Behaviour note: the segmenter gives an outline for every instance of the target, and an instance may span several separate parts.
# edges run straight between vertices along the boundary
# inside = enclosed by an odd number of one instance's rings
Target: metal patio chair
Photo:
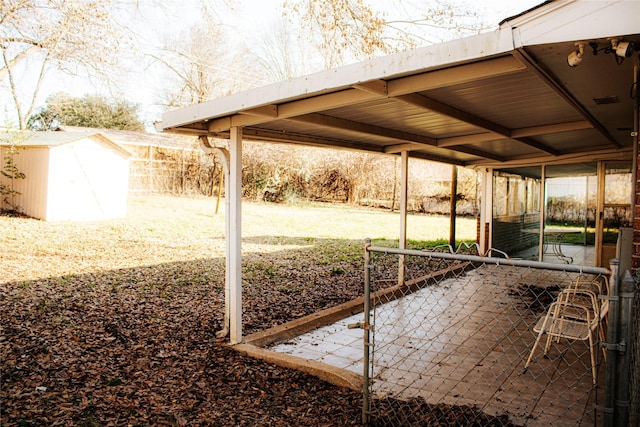
[[[601,299],[596,283],[589,283],[574,281],[571,286],[561,292],[553,303],[549,307],[545,316],[540,318],[532,330],[538,334],[525,366],[526,371],[534,357],[537,348],[543,335],[548,335],[544,348],[544,354],[547,355],[554,337],[558,341],[562,338],[573,340],[588,341],[590,354],[593,384],[596,384],[595,334],[599,333],[600,340],[604,340],[604,331],[603,324],[606,319],[609,305],[607,299]]]

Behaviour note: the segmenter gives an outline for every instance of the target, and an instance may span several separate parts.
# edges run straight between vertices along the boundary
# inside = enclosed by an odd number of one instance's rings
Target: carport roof
[[[406,151],[413,157],[465,166],[509,167],[613,159],[630,160],[633,149],[633,122],[634,64],[638,53],[626,58],[615,55],[611,38],[640,45],[640,1],[581,1],[559,0],[544,3],[515,17],[505,19],[496,31],[375,59],[275,84],[165,113],[157,128],[163,131],[228,139],[231,128],[242,127],[244,139],[353,149],[392,154]],[[577,42],[584,42],[583,60],[577,67],[570,67],[567,62],[568,53],[578,50]]]

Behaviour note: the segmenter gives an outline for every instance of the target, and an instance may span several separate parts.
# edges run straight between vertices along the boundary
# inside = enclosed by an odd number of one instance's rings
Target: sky
[[[237,42],[238,46],[258,46],[265,35],[276,30],[279,21],[283,20],[281,5],[284,0],[209,0],[208,4],[213,5],[221,28],[230,40]],[[144,49],[157,51],[166,36],[179,34],[198,22],[202,0],[162,0],[161,7],[157,7],[157,3],[149,0],[137,0],[140,10],[139,15],[132,20],[131,26],[146,45]],[[143,121],[150,122],[160,119],[163,108],[158,105],[158,88],[162,81],[158,68],[142,62],[131,65],[129,72],[118,79],[118,93],[113,95],[126,97],[132,103],[139,104]],[[69,76],[53,72],[47,75],[45,84],[38,98],[38,105],[43,106],[47,97],[55,92],[64,92],[73,96],[80,97],[91,94],[111,95],[104,88],[80,76]],[[542,3],[542,0],[483,0],[479,2],[475,0],[442,0],[443,3],[462,2],[478,9],[478,13],[496,28],[500,21]],[[392,19],[408,13],[418,13],[424,6],[426,0],[370,0],[370,4],[380,7],[387,7],[385,18]],[[226,70],[244,80],[247,87],[254,87],[270,83],[244,70],[233,69],[230,64]],[[7,115],[9,98],[3,91],[0,97],[0,114]],[[220,5],[229,5],[232,9],[228,10]],[[219,67],[225,67],[225,63],[219,62]]]

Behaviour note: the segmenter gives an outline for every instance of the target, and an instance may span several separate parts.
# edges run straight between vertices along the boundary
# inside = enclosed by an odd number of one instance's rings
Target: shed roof
[[[99,132],[87,133],[89,132],[48,132],[28,132],[22,133],[20,137],[19,146],[27,148],[34,147],[55,147],[89,138],[97,138],[128,157],[134,156],[131,152],[105,135]],[[0,146],[6,146],[11,145],[11,141],[0,138]]]
[[[584,1],[558,0],[543,3],[537,7],[504,21],[496,31],[371,60],[275,84],[165,113],[157,128],[161,131],[228,138],[231,127],[242,127],[244,139],[354,149],[393,154],[408,150],[409,156],[465,166],[490,166],[497,167],[578,162],[606,159],[630,159],[633,148],[633,90],[635,53],[630,57],[617,56],[613,47],[616,43],[629,42],[640,48],[640,2],[624,0],[612,1]],[[579,41],[584,47],[582,64],[569,67],[568,54],[577,50]]]
[[[152,146],[176,149],[189,149],[196,148],[198,144],[191,138],[183,136],[158,133],[151,133],[114,129],[91,128],[87,127],[61,125],[56,128],[56,131],[65,132],[78,132],[101,133],[117,143],[125,145]]]

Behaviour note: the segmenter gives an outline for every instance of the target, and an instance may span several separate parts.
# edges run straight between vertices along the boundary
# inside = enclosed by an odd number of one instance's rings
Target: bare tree
[[[293,1],[287,0],[284,5],[285,11],[290,11],[290,19],[294,22],[299,22],[301,27],[305,30],[307,37],[315,36],[320,40],[316,42],[323,58],[325,68],[332,68],[341,64],[348,53],[357,57],[371,57],[380,52],[386,53],[387,46],[382,39],[384,23],[382,17],[361,0],[311,0]]]
[[[216,11],[211,9],[209,3],[203,2],[200,11],[201,20],[195,23],[188,29],[165,39],[164,44],[158,53],[149,54],[153,60],[160,64],[165,70],[166,81],[161,94],[160,104],[169,107],[178,107],[202,102],[213,97],[226,95],[237,91],[265,84],[265,78],[254,70],[255,67],[243,60],[248,54],[247,48],[235,45],[226,38],[224,25],[220,24]]]
[[[126,32],[118,27],[115,13],[125,12],[115,7],[113,0],[88,0],[78,1],[56,0],[1,0],[0,5],[0,81],[6,84],[20,129],[24,129],[28,119],[32,114],[46,74],[53,69],[74,75],[82,73],[86,76],[107,76],[109,71],[117,64],[119,49],[128,44]]]
[[[167,69],[167,81],[161,103],[170,107],[178,107],[202,102],[208,99],[220,84],[221,76],[216,71],[216,63],[220,57],[217,53],[216,46],[220,45],[221,34],[215,27],[203,26],[194,26],[188,32],[166,42],[162,55],[151,55]]]
[[[390,19],[387,12],[374,8],[364,0],[286,0],[283,7],[292,22],[298,22],[309,38],[315,38],[315,43],[324,59],[325,69],[341,65],[346,61],[366,59],[409,49],[422,45],[437,43],[445,39],[476,33],[485,29],[478,16],[468,5],[446,1],[434,0],[411,5],[411,11],[406,6],[407,2],[394,1],[385,3],[387,10],[393,10],[398,19]]]
[[[289,26],[286,21],[280,21],[272,31],[262,36],[259,44],[252,49],[252,54],[257,58],[257,62],[261,65],[266,78],[270,81],[274,82],[286,80],[302,75],[313,70],[313,61],[309,54],[309,50],[301,46],[297,41],[297,37],[293,33],[294,29]]]

